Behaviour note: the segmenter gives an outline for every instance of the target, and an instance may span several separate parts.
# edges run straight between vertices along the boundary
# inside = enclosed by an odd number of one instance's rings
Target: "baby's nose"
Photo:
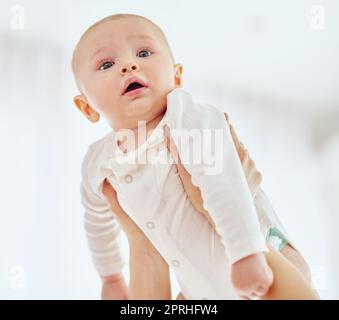
[[[138,64],[134,63],[129,63],[131,64],[124,65],[121,67],[120,72],[122,74],[124,74],[129,71],[134,71],[139,70],[139,68]]]

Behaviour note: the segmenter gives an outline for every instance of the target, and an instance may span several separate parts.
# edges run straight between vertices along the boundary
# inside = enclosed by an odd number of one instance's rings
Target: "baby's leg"
[[[312,285],[311,272],[309,267],[307,263],[299,252],[289,244],[288,244],[279,252],[286,258],[302,273],[309,284]]]
[[[295,246],[288,235],[288,234],[276,213],[270,201],[264,192],[261,188],[259,188],[255,197],[254,201],[258,217],[260,224],[261,230],[264,235],[267,242],[274,248],[278,251],[287,259],[301,272],[311,286],[311,274],[310,269],[308,265],[302,255]]]
[[[310,270],[304,259],[300,253],[285,235],[286,231],[271,207],[267,197],[263,198],[258,196],[255,200],[257,212],[261,228],[267,242],[267,245],[270,250],[266,255],[266,257],[274,275],[274,282],[268,294],[260,299],[317,299],[319,298],[315,290],[312,288]],[[207,211],[202,212],[215,229],[215,225]]]
[[[312,284],[310,268],[299,251],[295,248],[281,231],[275,226],[271,225],[266,232],[266,241],[274,248],[279,252],[297,268],[305,278],[307,282],[311,285]]]
[[[259,299],[261,300],[317,300],[319,297],[314,289],[312,289],[309,283],[300,271],[296,267],[283,253],[276,250],[268,243],[269,252],[265,254],[269,265],[273,272],[274,276],[274,281],[268,293],[264,296]],[[175,300],[185,300],[185,298],[181,292],[179,292]],[[300,258],[294,259],[296,258],[288,251],[287,257],[288,256],[292,257],[292,261],[298,261]],[[288,245],[284,249],[289,247],[293,252],[297,253],[298,252]]]
[[[265,296],[260,298],[262,300],[315,300],[320,299],[315,290],[313,290],[306,279],[302,274],[283,254],[276,250],[269,244],[266,244],[270,250],[266,255],[267,260],[273,272],[274,276],[274,281],[269,291]]]
[[[265,227],[262,228],[263,232],[267,233],[266,238],[272,245],[272,242],[279,239],[282,243],[275,248],[288,260],[303,274],[310,285],[311,285],[311,275],[309,267],[300,252],[295,249],[281,232],[275,226],[274,228],[272,224],[271,227],[267,226],[267,231],[265,231]],[[207,211],[202,213],[215,229],[215,224]]]

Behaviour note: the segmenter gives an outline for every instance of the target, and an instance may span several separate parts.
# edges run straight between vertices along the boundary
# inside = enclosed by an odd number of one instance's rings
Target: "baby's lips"
[[[136,82],[142,85],[143,87],[148,88],[148,85],[142,80],[137,77],[133,76],[135,77],[132,77],[126,80],[123,87],[122,94],[123,95],[125,94],[128,87],[131,83]]]

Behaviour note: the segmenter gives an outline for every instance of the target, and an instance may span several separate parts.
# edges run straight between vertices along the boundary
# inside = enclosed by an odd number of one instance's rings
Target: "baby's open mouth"
[[[134,96],[138,95],[148,88],[148,87],[147,83],[143,80],[137,77],[131,77],[125,81],[125,84],[123,89],[122,90],[122,94],[123,96],[126,95],[131,97]]]
[[[137,82],[134,82],[130,84],[129,85],[124,92],[124,94],[131,91],[144,87],[145,86]]]

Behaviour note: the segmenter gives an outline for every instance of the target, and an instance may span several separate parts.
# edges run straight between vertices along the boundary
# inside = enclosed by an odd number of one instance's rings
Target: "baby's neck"
[[[160,122],[162,119],[166,111],[166,107],[165,110],[154,118],[149,121],[146,122],[146,136],[143,133],[139,138],[139,133],[138,126],[129,128],[133,133],[133,135],[135,139],[134,147],[137,148],[142,144],[144,143],[147,138]],[[127,145],[126,140],[126,142],[122,141],[123,142],[118,142],[118,144],[123,151],[125,151],[123,150],[129,151],[133,149],[133,146]],[[145,130],[143,127],[142,130]]]

